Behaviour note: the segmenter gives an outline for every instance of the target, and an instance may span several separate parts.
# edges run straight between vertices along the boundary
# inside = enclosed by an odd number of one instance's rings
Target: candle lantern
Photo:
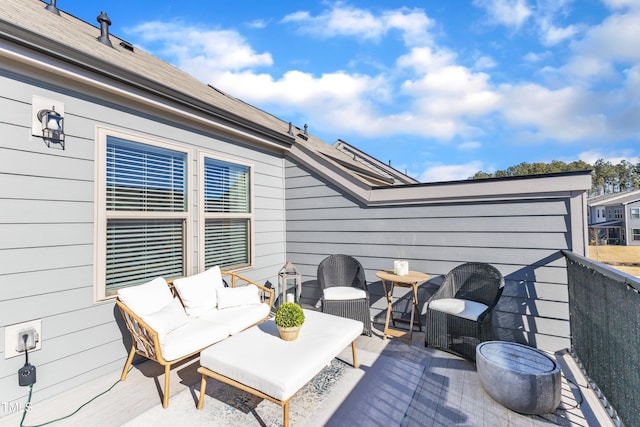
[[[301,292],[302,276],[297,270],[295,266],[291,261],[288,261],[280,270],[278,274],[279,278],[280,296],[280,304],[287,302],[294,302],[299,304],[300,300]]]

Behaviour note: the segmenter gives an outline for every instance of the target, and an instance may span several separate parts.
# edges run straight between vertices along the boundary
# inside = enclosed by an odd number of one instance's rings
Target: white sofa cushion
[[[199,319],[211,322],[225,324],[229,329],[229,333],[233,335],[265,319],[269,314],[269,305],[265,303],[245,305],[228,308],[222,310],[218,309],[213,309],[202,314]]]
[[[182,326],[173,330],[160,341],[160,345],[163,358],[168,361],[174,360],[196,352],[218,342],[223,340],[229,336],[229,330],[227,325],[205,321],[197,318],[189,318],[188,322]]]
[[[190,316],[198,316],[207,311],[216,307],[217,301],[216,288],[220,288],[224,287],[220,269],[217,265],[203,272],[195,275],[174,280],[173,284],[184,305],[186,313]]]
[[[256,304],[261,304],[259,290],[255,285],[251,284],[245,286],[240,286],[232,288],[226,288],[224,287],[216,289],[217,297],[217,307],[222,310],[227,308],[245,305]]]
[[[158,311],[153,313],[141,316],[142,319],[158,333],[160,339],[162,339],[169,333],[177,328],[186,324],[189,320],[182,305],[178,299],[174,298],[170,303]]]
[[[343,286],[336,286],[323,289],[323,300],[347,300],[362,299],[366,298],[366,292],[362,289],[357,288],[353,287]]]
[[[427,308],[455,315],[470,320],[476,321],[481,314],[489,307],[482,303],[462,299],[448,298],[443,299],[437,299],[430,302]]]
[[[171,303],[173,296],[165,279],[161,277],[157,278],[144,284],[122,288],[117,291],[118,298],[134,312],[139,316],[143,316],[149,314],[154,313]]]

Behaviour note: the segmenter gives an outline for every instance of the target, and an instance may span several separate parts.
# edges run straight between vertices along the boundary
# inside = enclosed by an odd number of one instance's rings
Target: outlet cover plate
[[[30,353],[41,349],[42,335],[42,323],[41,318],[37,320],[29,321],[18,324],[6,326],[4,329],[5,347],[5,359],[7,359],[18,356],[24,356],[25,353],[16,351],[16,348],[18,344],[18,332],[25,329],[33,328],[36,332],[39,339],[36,342],[36,347],[28,352]]]

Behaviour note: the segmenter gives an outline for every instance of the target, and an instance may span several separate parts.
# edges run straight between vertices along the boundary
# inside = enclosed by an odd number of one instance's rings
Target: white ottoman
[[[304,310],[305,320],[297,340],[293,341],[285,341],[280,338],[273,319],[248,329],[202,351],[198,372],[202,374],[202,379],[198,409],[202,409],[207,378],[211,377],[283,406],[283,425],[288,426],[288,405],[293,395],[335,358],[340,352],[351,344],[353,360],[353,366],[357,367],[355,340],[363,333],[363,322],[309,310]]]
[[[561,397],[561,374],[559,365],[555,360],[540,350],[517,343],[498,341],[488,341],[480,344],[476,347],[476,364],[481,384],[492,398],[506,407],[519,413],[540,415],[554,411],[560,403]]]

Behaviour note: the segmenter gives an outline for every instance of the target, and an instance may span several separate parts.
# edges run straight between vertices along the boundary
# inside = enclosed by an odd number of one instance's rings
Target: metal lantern
[[[291,261],[288,261],[280,270],[278,274],[279,279],[280,297],[280,303],[291,302],[299,303],[301,294],[302,276],[297,270],[295,266]]]

